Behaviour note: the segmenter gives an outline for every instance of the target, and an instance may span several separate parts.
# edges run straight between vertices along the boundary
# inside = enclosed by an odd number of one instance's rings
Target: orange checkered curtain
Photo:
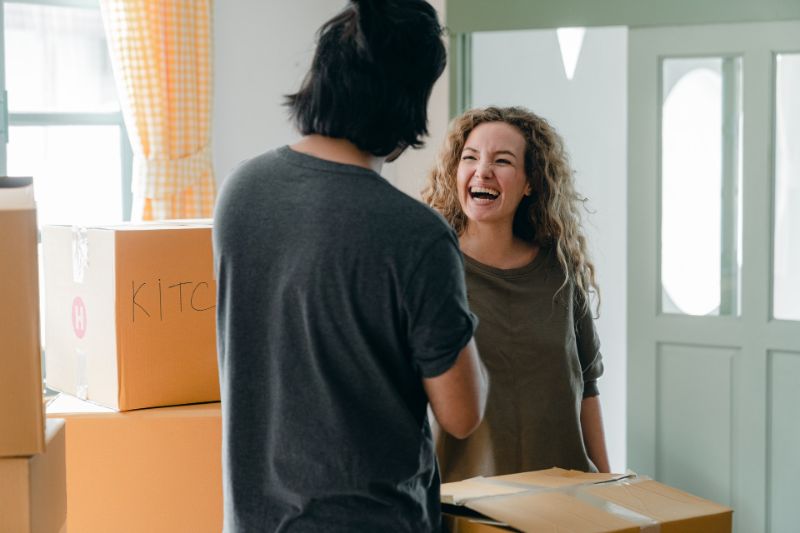
[[[212,0],[101,0],[101,7],[124,118],[134,152],[132,219],[137,220],[156,220],[180,218],[197,218],[211,216],[216,192],[210,145],[210,122],[212,79],[211,50],[211,26]]]

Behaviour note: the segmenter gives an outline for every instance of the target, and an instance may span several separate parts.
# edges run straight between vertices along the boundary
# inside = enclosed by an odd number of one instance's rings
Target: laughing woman
[[[454,121],[423,196],[427,203],[442,213],[458,234],[465,260],[469,305],[480,321],[475,337],[492,382],[484,421],[470,437],[460,441],[441,432],[436,444],[443,481],[557,467],[587,471],[609,471],[597,385],[603,366],[590,308],[590,292],[597,292],[593,265],[588,258],[586,242],[580,223],[581,197],[575,192],[572,174],[560,137],[545,120],[522,108],[491,108],[471,110]]]

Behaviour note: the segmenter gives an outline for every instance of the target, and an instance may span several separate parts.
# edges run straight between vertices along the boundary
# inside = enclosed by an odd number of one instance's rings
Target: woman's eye
[[[510,161],[506,159],[499,159],[495,161],[497,162],[495,163],[500,164],[510,164]]]
[[[474,156],[470,155],[465,155],[460,159],[463,161],[472,160],[476,160],[476,158]]]

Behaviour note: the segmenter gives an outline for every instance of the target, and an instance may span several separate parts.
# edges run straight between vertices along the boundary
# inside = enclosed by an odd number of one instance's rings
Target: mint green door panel
[[[775,189],[776,133],[776,55],[800,52],[800,21],[783,22],[632,29],[629,34],[628,183],[628,464],[631,469],[734,508],[734,529],[739,533],[766,532],[770,533],[797,532],[800,522],[800,459],[800,321],[773,320],[773,239],[776,205],[788,212],[800,212],[797,197],[790,186],[780,198]],[[688,199],[696,189],[691,182],[683,182],[668,198],[662,194],[664,158],[663,148],[664,63],[677,58],[737,58],[730,70],[717,69],[718,81],[733,72],[740,72],[741,82],[722,92],[719,143],[728,143],[729,153],[722,147],[722,180],[716,177],[720,195],[708,194],[709,202],[730,201],[729,206],[712,206],[719,238],[720,258],[715,264],[722,274],[715,284],[732,296],[716,310],[713,303],[693,306],[691,290],[682,292],[683,307],[695,311],[675,314],[674,302],[664,302],[661,267],[673,258],[661,256],[676,247],[662,247],[664,201],[678,202],[667,210],[679,218],[683,195]],[[688,276],[689,288],[700,256],[689,253],[672,273]],[[702,71],[693,82],[725,87]],[[728,115],[739,102],[742,115],[733,119]],[[737,177],[726,182],[725,172]],[[692,157],[690,149],[681,157]]]
[[[657,353],[657,426],[656,477],[663,482],[694,494],[701,494],[720,503],[731,505],[732,438],[732,388],[733,362],[738,350],[727,348],[669,344],[660,344]]]
[[[769,358],[769,433],[768,510],[769,530],[774,533],[787,533],[795,531],[800,527],[800,416],[798,396],[800,389],[800,352],[772,352]]]

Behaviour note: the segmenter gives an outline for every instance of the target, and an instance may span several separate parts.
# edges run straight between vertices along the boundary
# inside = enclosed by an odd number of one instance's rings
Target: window
[[[773,280],[773,317],[782,320],[800,320],[800,275],[800,245],[800,212],[797,208],[800,204],[800,154],[797,149],[800,138],[800,106],[797,96],[800,85],[800,53],[776,54],[775,113],[774,211]]]
[[[732,57],[706,58],[664,58],[662,62],[661,174],[661,250],[662,312],[693,315],[738,316],[740,307],[741,229],[741,124],[742,118],[741,89],[741,59]]]
[[[115,88],[98,0],[18,0],[2,2],[0,13],[0,125],[0,174],[33,177],[39,225],[113,223],[130,219],[132,155]],[[45,294],[40,246],[40,309],[44,310]],[[40,314],[41,333],[44,340],[45,316],[43,310]]]
[[[3,2],[4,72],[8,130],[7,141],[0,154],[0,170],[8,175],[33,176],[40,225],[55,223],[80,224],[119,222],[130,218],[131,148],[126,134],[114,84],[98,0],[18,0]]]

